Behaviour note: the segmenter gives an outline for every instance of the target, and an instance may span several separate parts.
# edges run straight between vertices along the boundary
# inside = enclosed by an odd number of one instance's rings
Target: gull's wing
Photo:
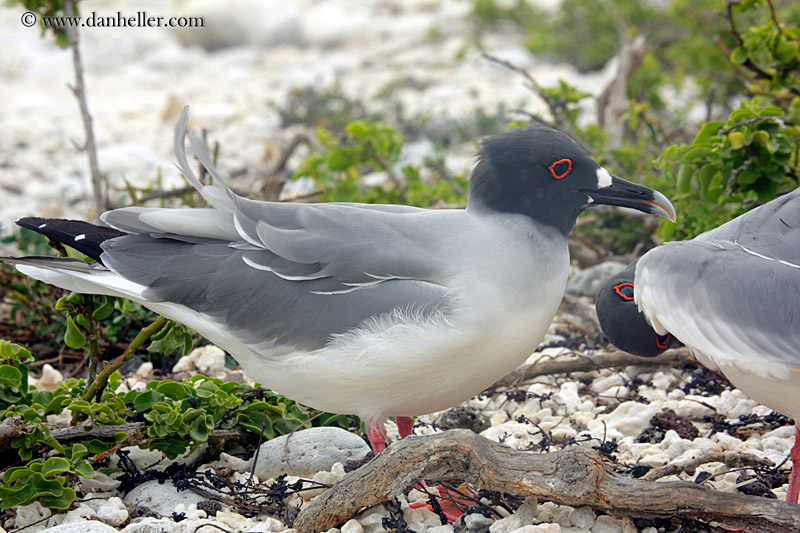
[[[694,241],[669,243],[648,252],[639,262],[635,280],[637,304],[656,331],[663,335],[667,330],[684,343],[710,358],[724,370],[725,364],[732,364],[758,375],[785,378],[790,368],[800,368],[800,266],[747,251],[740,244],[726,240],[716,241],[699,239]]]
[[[800,265],[800,187],[790,192],[750,211],[723,225],[702,234],[693,240],[703,242],[726,241],[736,244],[744,250],[774,260]]]
[[[300,204],[261,202],[241,198],[228,188],[218,174],[202,141],[190,135],[194,151],[213,179],[210,185],[202,185],[189,167],[185,151],[185,131],[188,118],[185,110],[176,130],[176,156],[183,173],[213,208],[203,209],[124,208],[106,213],[103,219],[113,227],[133,234],[102,242],[102,263],[125,279],[144,286],[143,298],[148,301],[177,303],[199,312],[249,345],[276,345],[274,352],[318,349],[333,336],[395,312],[419,316],[440,312],[447,307],[445,277],[448,257],[442,253],[443,246],[453,234],[463,231],[469,215],[462,211],[433,211],[404,206],[337,204]]]
[[[206,146],[196,135],[189,135],[193,150],[212,178],[211,183],[205,186],[198,180],[188,163],[185,147],[188,107],[180,117],[175,134],[175,153],[180,167],[187,179],[213,207],[209,209],[171,209],[132,207],[106,212],[102,218],[108,225],[126,232],[195,243],[210,239],[228,243],[231,247],[246,250],[240,259],[253,268],[271,272],[290,281],[331,278],[344,284],[346,289],[378,283],[391,279],[418,279],[434,282],[440,265],[435,252],[446,232],[458,230],[457,218],[464,218],[462,213],[432,211],[408,206],[348,204],[344,203],[316,204],[261,202],[240,197],[227,187],[214,166]],[[443,224],[441,233],[429,229]]]

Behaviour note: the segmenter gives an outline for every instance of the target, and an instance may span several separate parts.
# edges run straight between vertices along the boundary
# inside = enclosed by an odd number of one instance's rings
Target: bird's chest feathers
[[[486,350],[507,356],[510,366],[519,357],[528,356],[544,336],[561,301],[567,281],[569,258],[565,239],[525,239],[515,238],[499,239],[491,246],[487,247],[484,255],[454,280],[455,292],[458,296],[458,304],[453,314],[455,320],[459,322],[467,344],[474,350]]]

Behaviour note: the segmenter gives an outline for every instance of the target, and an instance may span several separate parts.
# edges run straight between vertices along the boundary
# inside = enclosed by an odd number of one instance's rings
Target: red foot
[[[436,486],[440,495],[437,499],[442,510],[450,524],[454,523],[457,519],[461,517],[463,513],[462,509],[474,503],[470,500],[460,497],[459,493],[448,490],[441,486]],[[415,509],[425,507],[432,511],[432,506],[426,502],[414,502],[409,504],[410,508]],[[423,481],[422,485],[426,486]]]
[[[414,425],[413,417],[397,416],[399,417],[395,417],[396,422],[399,434],[401,439],[413,434],[413,423]]]
[[[381,453],[386,447],[386,430],[384,424],[385,419],[379,418],[371,418],[366,421],[367,430],[367,434],[370,444],[375,455]]]
[[[792,469],[787,490],[786,501],[792,503],[798,503],[798,496],[800,496],[800,425],[796,425],[796,431],[795,442],[792,448],[790,455],[792,462]]]

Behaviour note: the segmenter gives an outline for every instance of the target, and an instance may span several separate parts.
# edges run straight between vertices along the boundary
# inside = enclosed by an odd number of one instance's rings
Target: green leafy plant
[[[461,203],[465,201],[466,179],[456,177],[449,181],[434,173],[430,181],[423,180],[419,169],[409,165],[402,166],[398,175],[396,168],[404,141],[403,136],[390,126],[377,122],[358,120],[347,125],[344,138],[339,138],[329,131],[321,128],[317,128],[317,135],[323,148],[323,153],[311,153],[302,164],[295,177],[309,176],[321,190],[320,199],[324,201],[378,203],[399,203],[423,207],[432,205],[438,201],[449,203]],[[367,171],[386,172],[389,186],[374,186],[365,188],[362,184],[362,179]]]
[[[663,239],[692,237],[732,218],[761,203],[771,200],[779,193],[797,187],[799,181],[800,147],[800,27],[781,24],[771,2],[751,0],[739,2],[729,2],[727,14],[732,32],[739,43],[730,53],[731,63],[740,67],[744,86],[752,98],[743,98],[725,119],[705,122],[691,143],[681,143],[668,147],[663,153],[660,164],[666,170],[666,178],[676,193],[674,199],[682,225],[661,224],[658,235]],[[767,10],[766,23],[751,26],[745,33],[739,31],[736,21],[737,13],[757,14]]]
[[[61,48],[66,50],[70,45],[69,38],[64,28],[52,25],[47,25],[43,22],[43,18],[62,17],[66,15],[64,0],[6,0],[6,5],[9,6],[16,4],[23,6],[27,11],[37,13],[42,35],[46,33],[48,29],[53,32],[56,44]],[[73,15],[79,15],[76,11]]]
[[[6,468],[0,481],[0,494],[3,509],[39,501],[43,506],[61,509],[68,507],[77,495],[71,485],[78,477],[91,478],[95,471],[94,463],[123,446],[134,445],[163,452],[169,460],[195,450],[209,442],[217,431],[238,429],[240,439],[249,434],[269,439],[305,425],[336,425],[347,428],[357,427],[354,417],[310,411],[290,400],[260,388],[198,375],[179,382],[173,380],[151,381],[141,390],[125,391],[119,371],[115,370],[108,375],[106,386],[90,393],[85,379],[70,378],[61,382],[55,391],[39,391],[27,385],[27,365],[32,358],[25,348],[0,340],[0,423],[7,424],[14,435],[9,444],[26,464]],[[52,429],[47,422],[48,415],[70,412],[74,430],[68,434]],[[96,438],[90,429],[83,433],[76,429],[86,422],[92,422],[88,427],[107,427],[106,437]],[[66,445],[61,441],[67,438],[73,443]]]
[[[683,144],[670,147],[663,153],[663,163],[674,182],[677,195],[675,201],[681,220],[685,220],[677,236],[694,236],[742,213],[757,201],[763,202],[774,198],[779,191],[790,189],[797,184],[797,157],[800,128],[788,121],[787,113],[778,107],[771,105],[768,98],[758,97],[750,101],[742,101],[741,106],[732,113],[727,122],[713,121],[705,124],[691,144]],[[675,237],[676,225],[661,227],[660,236],[665,239]]]

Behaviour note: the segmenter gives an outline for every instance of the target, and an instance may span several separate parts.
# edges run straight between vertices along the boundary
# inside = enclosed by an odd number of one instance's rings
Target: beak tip
[[[654,190],[653,202],[656,207],[656,214],[662,217],[666,218],[675,223],[677,219],[677,215],[674,207],[667,197],[661,193]]]

